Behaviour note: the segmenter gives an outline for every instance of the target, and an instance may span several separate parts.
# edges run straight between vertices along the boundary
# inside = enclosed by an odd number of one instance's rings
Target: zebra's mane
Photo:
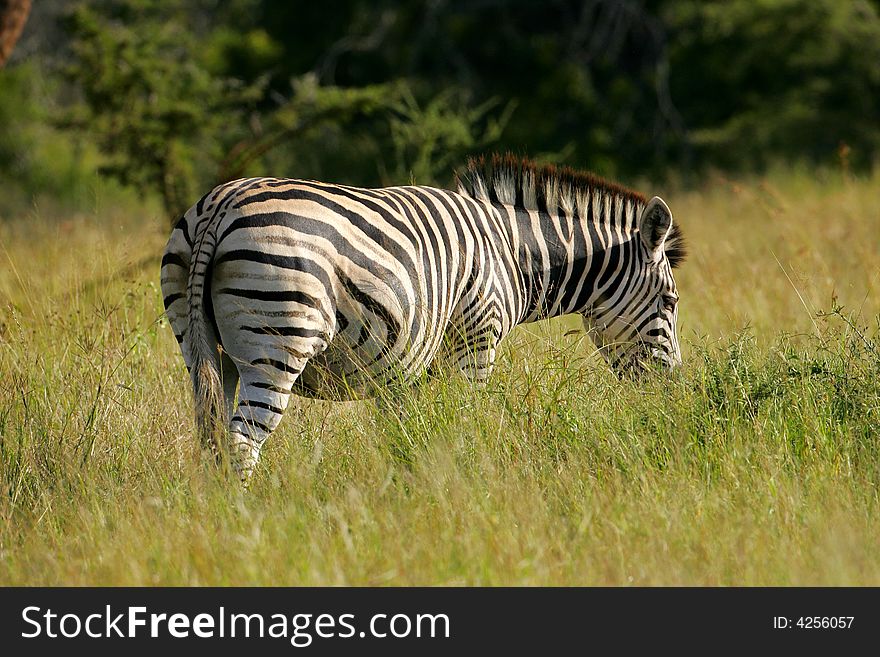
[[[589,172],[552,165],[542,165],[510,153],[469,158],[464,169],[456,172],[456,179],[459,192],[478,200],[499,202],[528,210],[561,211],[565,214],[588,217],[589,204],[597,197],[615,202],[629,203],[636,208],[643,207],[648,201],[642,194]],[[678,222],[673,222],[672,230],[666,240],[665,251],[672,267],[679,266],[686,256],[684,239]],[[618,212],[612,214],[616,221],[625,222],[636,213]]]

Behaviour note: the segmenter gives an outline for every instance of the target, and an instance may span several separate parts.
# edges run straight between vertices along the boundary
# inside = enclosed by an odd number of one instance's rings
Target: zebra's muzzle
[[[646,345],[630,349],[622,354],[618,358],[611,361],[612,370],[622,379],[639,379],[648,372],[654,370],[670,371],[680,364],[673,356],[659,349],[651,348]]]

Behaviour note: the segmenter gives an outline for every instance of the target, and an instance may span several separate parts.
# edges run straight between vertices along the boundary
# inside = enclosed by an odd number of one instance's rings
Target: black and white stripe
[[[339,399],[371,395],[379,386],[419,376],[442,354],[469,377],[482,382],[490,375],[499,341],[518,324],[570,313],[580,313],[604,354],[615,367],[632,367],[652,358],[671,367],[681,359],[676,334],[677,294],[671,270],[683,257],[682,238],[665,203],[656,197],[648,201],[634,192],[586,174],[538,166],[510,156],[471,161],[460,175],[457,192],[417,186],[367,189],[311,181],[265,178],[238,180],[217,187],[199,201],[175,226],[162,261],[162,286],[167,314],[193,378],[199,427],[207,439],[228,428],[236,468],[246,477],[256,462],[262,443],[278,424],[292,393]]]

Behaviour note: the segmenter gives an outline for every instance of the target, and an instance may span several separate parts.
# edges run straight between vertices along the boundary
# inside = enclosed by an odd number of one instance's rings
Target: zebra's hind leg
[[[292,386],[307,361],[284,363],[285,370],[274,369],[280,363],[264,359],[257,359],[263,361],[238,366],[241,381],[238,405],[230,419],[228,445],[231,465],[244,483],[248,482],[256,465],[264,442],[277,427],[290,400]]]
[[[242,480],[247,483],[259,458],[260,452],[267,437],[276,429],[289,402],[293,386],[311,358],[325,350],[329,342],[326,329],[296,329],[301,332],[313,334],[308,337],[272,336],[268,342],[263,342],[259,351],[264,355],[245,362],[235,359],[240,380],[238,404],[229,424],[229,451],[231,464]]]

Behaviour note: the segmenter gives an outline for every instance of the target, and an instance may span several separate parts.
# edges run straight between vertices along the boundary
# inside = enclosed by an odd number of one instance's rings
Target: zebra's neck
[[[576,312],[586,313],[624,287],[640,241],[631,239],[636,231],[637,217],[647,201],[638,193],[589,173],[547,165],[538,165],[526,159],[508,154],[470,159],[466,168],[456,174],[459,192],[491,206],[498,215],[511,261],[510,281],[519,292],[517,308],[519,323]]]
[[[520,324],[571,313],[588,313],[598,303],[605,300],[624,283],[631,262],[639,245],[633,238],[641,205],[640,200],[600,189],[591,189],[580,203],[569,206],[561,205],[550,211],[546,209],[506,204],[493,200],[492,205],[510,231],[507,239],[513,252],[516,271],[511,278],[518,278],[520,295]]]

